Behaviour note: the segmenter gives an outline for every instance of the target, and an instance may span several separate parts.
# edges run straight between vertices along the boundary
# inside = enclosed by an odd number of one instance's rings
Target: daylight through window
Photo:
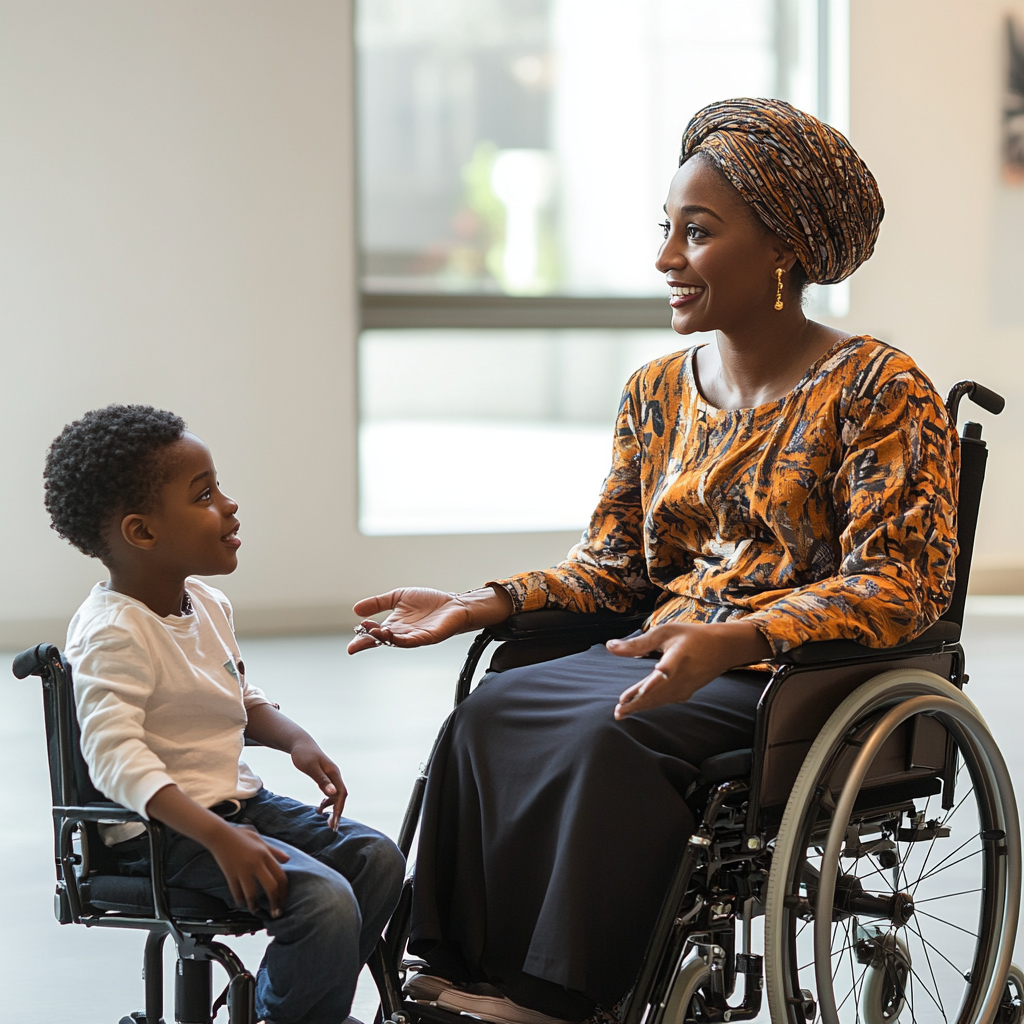
[[[652,265],[661,236],[657,223],[686,122],[705,103],[735,95],[771,95],[788,99],[846,129],[846,6],[829,0],[358,0],[357,13],[361,275],[365,326],[361,344],[361,528],[368,533],[515,531],[582,527],[595,500],[610,448],[610,428],[620,387],[643,359],[680,347],[671,331],[663,281]],[[383,444],[388,451],[407,450],[417,475],[368,457]],[[840,286],[813,300],[842,316],[846,292]],[[502,466],[482,488],[480,467],[490,458]],[[619,327],[594,333],[556,328]],[[505,324],[534,330],[483,330]]]

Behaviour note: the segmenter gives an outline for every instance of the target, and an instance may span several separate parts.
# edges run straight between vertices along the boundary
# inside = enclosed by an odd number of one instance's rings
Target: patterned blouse
[[[956,433],[933,386],[907,355],[871,337],[854,337],[836,342],[785,398],[752,408],[722,411],[705,403],[693,375],[696,346],[652,361],[634,374],[623,393],[616,426],[612,465],[591,522],[579,542],[558,566],[497,581],[511,594],[516,612],[555,607],[588,613],[601,609],[624,612],[655,596],[656,608],[647,626],[673,621],[716,622],[743,617],[755,623],[777,654],[808,641],[846,637],[877,648],[909,641],[938,619],[951,601],[954,579],[959,448]]]

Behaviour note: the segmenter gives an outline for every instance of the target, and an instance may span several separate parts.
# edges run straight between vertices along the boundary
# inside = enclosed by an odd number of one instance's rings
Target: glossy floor
[[[4,893],[0,932],[0,1018],[4,1023],[41,1024],[72,1019],[77,1024],[115,1024],[123,1014],[142,1006],[141,933],[58,926],[51,915],[53,884],[49,803],[38,680],[17,681],[6,676],[0,730],[0,873]],[[465,637],[413,653],[382,649],[351,659],[344,654],[345,637],[249,639],[243,643],[249,677],[281,703],[284,711],[308,727],[340,765],[351,794],[347,812],[392,835],[396,834],[413,778],[451,704],[455,678],[466,647]],[[967,691],[988,719],[1017,781],[1024,785],[1024,745],[1020,741],[1024,715],[1024,600],[985,601],[969,619],[964,638],[972,680]],[[316,799],[314,784],[294,771],[287,757],[271,750],[248,750],[250,762],[270,788],[304,799]],[[377,1001],[371,982],[364,976],[353,1012],[363,1020],[370,1021]],[[266,939],[247,936],[231,943],[250,966],[258,963]],[[164,1018],[174,1020],[169,998]],[[0,667],[11,662],[4,653]]]

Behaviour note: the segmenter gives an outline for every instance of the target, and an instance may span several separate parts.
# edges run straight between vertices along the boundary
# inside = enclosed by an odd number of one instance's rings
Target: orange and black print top
[[[694,372],[695,347],[654,360],[636,372],[625,387],[617,420],[612,466],[588,528],[563,563],[496,582],[511,594],[516,612],[556,607],[584,613],[604,609],[625,613],[653,594],[658,602],[647,626],[671,621],[716,622],[743,617],[756,624],[777,654],[808,641],[847,638],[878,648],[909,641],[938,619],[950,602],[954,583],[958,442],[943,405],[928,379],[907,355],[868,336],[837,341],[785,398],[752,408],[724,411],[708,405],[699,393]]]

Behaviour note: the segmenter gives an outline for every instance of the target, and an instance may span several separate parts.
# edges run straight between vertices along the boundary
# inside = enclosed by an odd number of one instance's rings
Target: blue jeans
[[[239,825],[252,825],[271,846],[284,850],[291,858],[281,866],[288,878],[287,898],[280,918],[271,919],[265,896],[259,902],[268,932],[272,937],[257,976],[256,1016],[273,1024],[341,1024],[349,1013],[359,974],[398,901],[404,877],[405,860],[391,839],[353,820],[342,818],[335,833],[315,808],[262,789],[230,820]],[[170,829],[165,830],[166,883],[172,887],[201,891],[237,907],[213,856],[201,844]],[[126,849],[121,857],[122,871],[133,874],[144,865]],[[139,842],[131,839],[123,847]]]

